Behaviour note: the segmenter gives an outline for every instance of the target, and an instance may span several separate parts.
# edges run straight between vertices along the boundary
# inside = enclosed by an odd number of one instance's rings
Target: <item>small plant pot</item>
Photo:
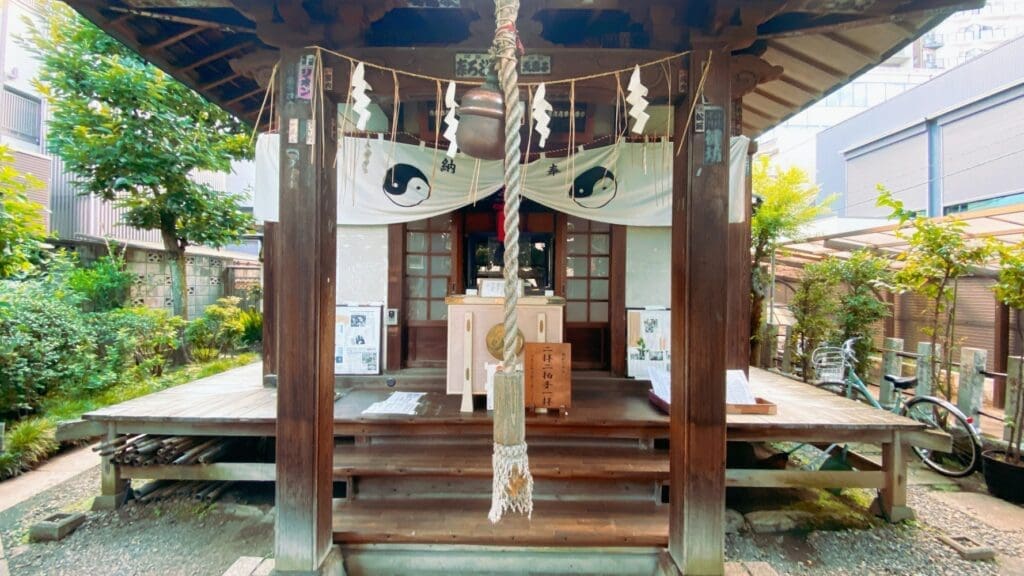
[[[1016,503],[1024,503],[1024,464],[1018,465],[1007,462],[1005,452],[990,449],[982,454],[984,476],[990,493],[1005,500]]]

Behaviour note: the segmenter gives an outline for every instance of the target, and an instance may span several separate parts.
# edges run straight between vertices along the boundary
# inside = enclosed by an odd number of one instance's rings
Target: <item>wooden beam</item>
[[[231,82],[243,76],[239,73],[233,73],[199,86],[198,89],[199,92],[205,92],[229,82]]]
[[[187,38],[205,30],[212,28],[212,25],[196,25],[187,28],[180,32],[153,44],[142,47],[143,54],[149,54],[153,53],[180,42]]]
[[[266,88],[261,87],[257,86],[256,88],[244,93],[224,102],[224,106],[230,106],[266,92]]]
[[[278,80],[279,124],[282,128],[280,152],[280,253],[289,255],[280,261],[280,294],[289,296],[279,299],[279,341],[276,440],[276,500],[275,557],[278,572],[319,575],[324,559],[332,552],[331,514],[334,386],[333,382],[336,266],[336,170],[332,167],[337,148],[335,114],[314,117],[310,99],[299,93],[300,68],[311,65],[316,55],[311,51],[290,49],[282,51]],[[332,111],[337,105],[329,95],[323,109]]]
[[[264,222],[264,233],[262,246],[263,256],[263,315],[262,336],[263,376],[273,375],[276,379],[278,365],[277,361],[278,343],[278,285],[280,281],[277,272],[280,263],[278,250],[280,243],[278,231],[278,222]]]
[[[404,307],[404,272],[405,250],[405,224],[389,224],[388,232],[388,307],[398,309],[398,325],[386,327],[386,368],[390,373],[402,369],[402,361],[404,357],[404,338],[407,312]]]
[[[743,222],[732,222],[728,224],[729,230],[728,277],[734,281],[728,293],[728,305],[727,368],[749,372],[750,358],[750,344],[751,268],[751,229],[750,225],[752,186],[750,170],[752,158],[756,147],[752,141],[746,159],[743,199]]]
[[[727,293],[735,287],[722,263],[727,260],[728,248],[729,117],[732,111],[730,57],[725,45],[697,45],[689,57],[689,78],[701,78],[709,62],[703,95],[689,94],[675,109],[675,134],[685,142],[673,168],[672,257],[671,305],[673,370],[671,374],[672,400],[670,419],[670,519],[669,552],[682,574],[722,574],[724,567],[725,452],[726,441],[725,396]],[[690,100],[701,96],[705,104],[705,133],[685,133]]]
[[[625,376],[627,348],[626,335],[626,309],[625,300],[626,282],[627,230],[625,226],[613,225],[611,229],[611,267],[609,312],[610,348],[610,369],[613,374]]]
[[[229,42],[221,48],[214,48],[213,52],[204,57],[179,67],[178,71],[183,72],[192,70],[233,54],[255,44],[255,41],[250,39],[239,42],[236,40]]]
[[[232,33],[255,34],[255,28],[230,24],[221,21],[196,18],[160,12],[156,12],[131,8],[125,8],[114,6],[106,7],[106,9],[114,12],[143,18],[200,26],[214,27],[226,33]]]

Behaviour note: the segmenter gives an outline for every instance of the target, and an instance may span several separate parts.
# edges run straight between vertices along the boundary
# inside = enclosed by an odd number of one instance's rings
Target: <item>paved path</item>
[[[62,483],[86,470],[100,464],[100,458],[88,445],[64,453],[49,460],[37,468],[15,478],[0,482],[0,513],[28,499],[45,490]]]

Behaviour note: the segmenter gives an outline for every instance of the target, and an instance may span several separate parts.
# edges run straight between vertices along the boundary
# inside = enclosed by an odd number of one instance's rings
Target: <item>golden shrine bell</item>
[[[504,159],[505,128],[503,94],[498,86],[497,77],[493,69],[486,78],[484,84],[468,91],[463,97],[459,110],[459,122],[456,135],[458,148],[466,154],[474,158],[489,160]]]

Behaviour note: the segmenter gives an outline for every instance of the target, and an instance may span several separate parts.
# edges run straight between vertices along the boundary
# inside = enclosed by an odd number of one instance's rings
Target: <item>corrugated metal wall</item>
[[[49,226],[50,217],[49,213],[50,205],[49,199],[50,193],[50,160],[44,156],[16,150],[12,150],[13,156],[13,168],[17,171],[24,174],[30,174],[42,182],[42,187],[28,190],[27,197],[42,206],[41,215],[46,226]]]

